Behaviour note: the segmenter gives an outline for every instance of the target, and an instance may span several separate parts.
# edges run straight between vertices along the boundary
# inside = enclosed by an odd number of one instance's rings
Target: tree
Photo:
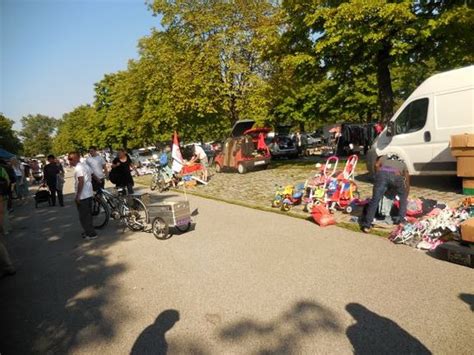
[[[412,67],[420,69],[426,76],[432,74],[424,64],[436,55],[440,64],[430,68],[434,70],[444,70],[471,63],[473,58],[472,51],[473,40],[468,30],[474,25],[473,11],[464,2],[452,1],[394,1],[372,0],[330,1],[288,0],[283,2],[289,19],[289,33],[285,38],[291,46],[313,57],[313,65],[323,69],[326,77],[342,86],[344,92],[348,84],[353,88],[364,83],[365,79],[375,76],[381,118],[387,120],[392,116],[396,99],[392,74],[393,70],[405,71]],[[292,55],[301,55],[297,51],[293,51]],[[314,43],[309,51],[309,42]],[[353,102],[361,102],[357,97]]]
[[[98,132],[95,126],[97,113],[95,109],[89,105],[81,105],[70,112],[63,115],[62,119],[58,121],[58,126],[57,133],[53,139],[52,148],[54,153],[58,155],[73,151],[85,151],[92,145],[99,145],[97,142],[98,137],[97,136]]]
[[[20,135],[23,139],[24,153],[27,156],[34,156],[38,154],[49,154],[52,149],[52,136],[57,126],[58,121],[54,118],[39,114],[35,115],[24,116],[21,120],[22,128]]]
[[[197,121],[191,126],[204,125],[208,118],[226,118],[225,126],[229,127],[237,120],[243,118],[251,118],[261,122],[267,119],[271,101],[267,98],[268,86],[268,79],[271,74],[271,67],[264,56],[267,45],[278,37],[278,7],[274,1],[262,0],[250,2],[242,1],[176,1],[156,0],[149,3],[155,14],[163,15],[162,24],[166,31],[153,37],[160,39],[167,37],[164,41],[170,44],[176,55],[173,61],[177,65],[171,71],[173,84],[172,93],[178,112],[182,112],[188,120],[191,116]],[[142,48],[148,49],[145,41]]]
[[[12,128],[14,122],[6,117],[0,113],[0,147],[14,154],[21,152],[22,145],[18,137],[16,132]]]

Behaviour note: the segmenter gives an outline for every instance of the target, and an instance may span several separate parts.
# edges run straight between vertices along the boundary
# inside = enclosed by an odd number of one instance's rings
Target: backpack
[[[116,184],[117,184],[118,180],[118,173],[116,169],[114,168],[112,168],[109,174],[109,179],[111,183]]]

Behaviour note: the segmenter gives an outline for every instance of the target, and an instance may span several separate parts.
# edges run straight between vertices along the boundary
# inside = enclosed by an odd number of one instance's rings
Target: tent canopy
[[[15,157],[15,155],[1,148],[0,149],[0,158],[7,159],[12,159],[10,158]]]

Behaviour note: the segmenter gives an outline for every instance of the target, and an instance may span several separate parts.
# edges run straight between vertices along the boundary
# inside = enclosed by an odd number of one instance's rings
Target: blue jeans
[[[375,179],[373,187],[373,194],[368,206],[366,215],[362,219],[361,226],[370,228],[374,219],[380,201],[384,195],[388,188],[393,188],[400,199],[399,217],[394,223],[400,223],[405,221],[405,219],[407,208],[407,201],[408,195],[404,177],[390,172],[382,171],[378,171],[375,176]]]

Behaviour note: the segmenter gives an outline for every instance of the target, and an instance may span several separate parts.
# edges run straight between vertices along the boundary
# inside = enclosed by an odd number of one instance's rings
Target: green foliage
[[[318,100],[313,104],[324,105],[327,101],[332,102],[332,108],[340,112],[337,116],[372,119],[377,116],[385,120],[390,118],[396,105],[406,98],[410,91],[435,72],[472,64],[473,58],[473,39],[468,30],[474,26],[474,12],[464,2],[448,1],[393,1],[369,0],[332,1],[287,0],[282,3],[287,15],[288,29],[282,39],[286,57],[282,62],[293,63],[294,75],[306,86],[325,87],[324,81],[330,80],[338,90],[328,92],[322,101]]]
[[[162,17],[162,27],[139,40],[139,58],[130,61],[126,70],[106,74],[95,86],[95,100],[91,106],[80,106],[62,117],[54,143],[54,151],[60,154],[72,149],[85,149],[92,144],[100,147],[133,148],[170,140],[174,130],[178,131],[183,141],[204,141],[224,138],[237,119],[254,119],[259,126],[283,123],[310,129],[332,122],[386,120],[417,85],[434,73],[472,64],[474,60],[474,37],[470,34],[474,26],[474,13],[468,2],[458,1],[310,0],[256,0],[252,1],[230,0],[148,0],[147,4],[152,13]],[[30,152],[49,150],[47,141],[52,131],[45,130],[39,147],[34,145],[35,140],[25,137],[25,148]]]
[[[0,113],[0,147],[10,152],[11,153],[16,154],[20,152],[22,148],[22,145],[16,133],[13,129],[13,121],[9,119]]]
[[[72,112],[65,114],[59,122],[56,136],[54,137],[52,147],[55,154],[60,155],[65,154],[71,151],[85,151],[92,145],[97,145],[98,132],[96,125],[96,113],[95,109],[88,105],[83,105],[74,109]]]
[[[57,127],[58,121],[54,118],[39,114],[35,115],[31,115],[25,116],[21,119],[22,127],[20,134],[23,140],[23,150],[25,156],[34,156],[38,154],[49,154],[52,150],[52,137]]]

